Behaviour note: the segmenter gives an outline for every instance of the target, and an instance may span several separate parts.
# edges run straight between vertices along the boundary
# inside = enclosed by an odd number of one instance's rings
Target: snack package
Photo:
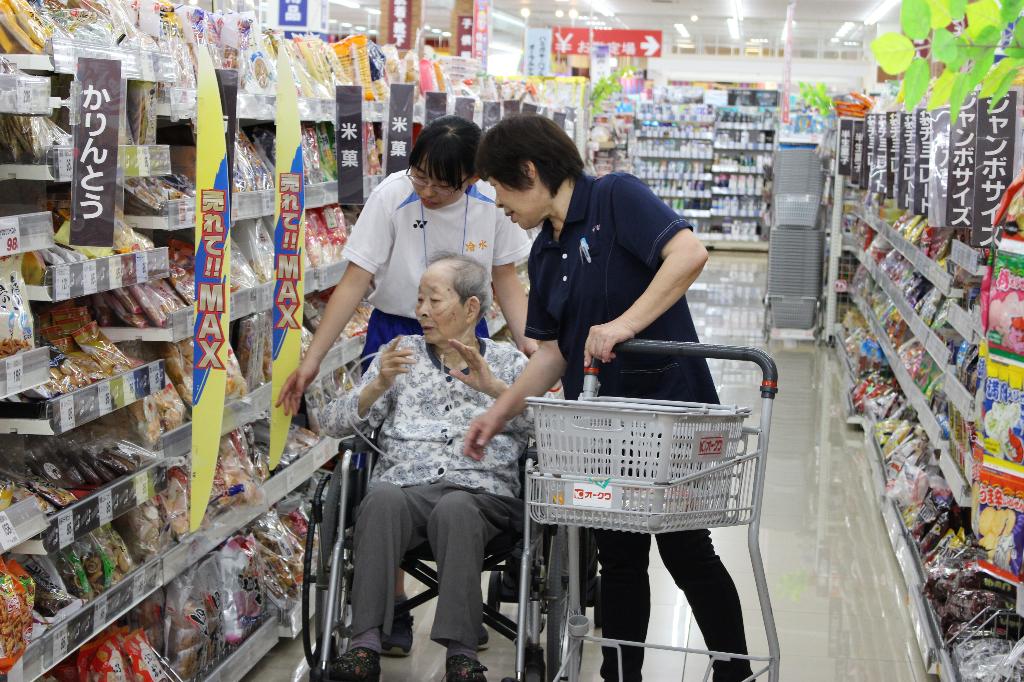
[[[269,315],[268,311],[244,318],[239,322],[237,347],[239,366],[248,390],[252,391],[265,382],[263,371],[263,355],[265,351],[265,345],[270,341],[264,334],[266,324],[262,317]]]
[[[222,607],[226,599],[224,583],[221,579],[216,554],[211,554],[201,561],[197,568],[193,586],[192,597],[204,605],[206,620],[206,638],[203,663],[204,667],[211,666],[223,656],[224,652],[223,622]]]
[[[172,668],[179,677],[187,680],[195,678],[204,665],[209,638],[207,611],[202,598],[197,599],[193,594],[193,590],[197,569],[193,568],[187,571],[171,582],[166,591],[164,640],[166,653]]]
[[[185,406],[191,409],[193,394],[192,372],[193,362],[193,339],[187,339],[174,343],[166,343],[161,346],[160,353],[165,362],[165,369],[167,376],[173,384]]]
[[[83,603],[69,594],[54,563],[49,556],[25,556],[16,558],[35,582],[35,597],[34,608],[36,613],[41,616],[44,623],[48,623],[64,610],[78,608]]]
[[[1024,241],[1016,239],[1003,239],[996,252],[987,299],[987,306],[985,310],[987,337],[992,356],[1020,362],[1024,361]]]
[[[165,613],[165,597],[163,589],[158,589],[141,602],[138,606],[129,613],[129,621],[131,629],[138,629],[144,632],[148,641],[158,653],[165,650],[164,643]]]
[[[986,358],[986,374],[982,383],[983,389],[981,418],[978,423],[978,430],[985,452],[994,457],[1017,463],[1024,462],[1024,368],[1015,364],[1007,364],[987,356],[984,342],[979,349],[981,357]]]
[[[130,555],[137,563],[144,563],[164,551],[170,544],[170,527],[160,504],[156,499],[152,499],[114,520],[114,525],[123,539]]]
[[[121,643],[127,669],[130,675],[129,682],[172,682],[173,678],[165,671],[162,661],[143,630],[135,630],[124,636]]]
[[[74,545],[71,545],[57,554],[55,560],[56,567],[63,582],[70,593],[77,598],[88,601],[95,595],[89,580],[83,563]]]
[[[270,511],[252,524],[252,531],[257,543],[257,548],[265,568],[265,578],[263,583],[268,595],[282,609],[287,608],[289,601],[297,598],[303,578],[303,545],[285,526],[275,511]]]
[[[977,492],[974,498],[975,507],[973,517],[979,545],[987,551],[987,559],[981,563],[982,568],[1005,580],[1016,583],[1021,574],[1024,552],[1024,481],[1024,467],[990,457],[984,457],[978,479]]]
[[[257,549],[256,540],[251,536],[236,535],[227,541],[219,553],[220,578],[224,586],[223,595],[222,616],[223,634],[225,643],[232,646],[240,644],[257,628],[262,619],[264,599],[263,587],[264,571]]]
[[[171,467],[167,473],[167,487],[159,496],[167,521],[175,539],[181,539],[189,532],[188,501],[189,480],[188,473],[180,467]]]
[[[77,657],[77,666],[80,680],[91,682],[129,682],[128,673],[121,651],[120,637],[116,631],[103,633],[81,647]]]
[[[33,347],[34,331],[32,313],[29,307],[25,281],[22,276],[22,255],[0,257],[0,357],[6,357]]]
[[[13,573],[8,568],[4,561],[0,559],[0,600],[4,605],[3,619],[0,623],[0,672],[7,673],[23,654],[27,645],[26,636],[26,625],[30,631],[32,619],[31,614],[32,605],[24,583]]]

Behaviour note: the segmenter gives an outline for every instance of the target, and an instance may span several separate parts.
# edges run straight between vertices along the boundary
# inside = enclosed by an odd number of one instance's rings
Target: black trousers
[[[656,536],[661,557],[676,584],[685,594],[709,650],[742,654],[747,653],[740,601],[734,582],[716,553],[708,529],[660,534]],[[651,593],[648,572],[651,535],[611,531],[595,531],[602,580],[603,636],[612,639],[644,642],[648,631]],[[619,681],[616,649],[604,647],[601,674],[604,682],[640,682],[644,650],[637,647],[622,647],[624,679]],[[753,674],[748,661],[715,661],[713,682],[736,682]]]

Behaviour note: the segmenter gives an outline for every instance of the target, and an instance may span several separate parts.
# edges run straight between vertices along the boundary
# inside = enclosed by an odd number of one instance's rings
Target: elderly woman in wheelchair
[[[488,270],[469,257],[449,255],[435,258],[420,281],[417,313],[424,335],[401,337],[380,349],[357,389],[328,406],[323,422],[328,433],[339,436],[376,429],[382,454],[375,468],[369,492],[357,511],[354,535],[355,564],[352,593],[352,640],[348,651],[331,664],[332,680],[379,680],[381,636],[391,631],[396,570],[406,552],[428,541],[438,567],[439,591],[431,638],[447,648],[446,682],[486,682],[476,651],[482,617],[480,575],[486,543],[508,530],[520,529],[524,521],[517,464],[534,430],[528,413],[510,422],[478,461],[463,454],[463,436],[471,421],[485,410],[522,373],[527,360],[514,346],[476,338],[474,329],[492,301]]]

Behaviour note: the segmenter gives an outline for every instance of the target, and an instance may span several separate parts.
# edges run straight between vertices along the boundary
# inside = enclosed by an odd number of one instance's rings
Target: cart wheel
[[[546,671],[553,676],[560,668],[569,648],[568,623],[569,610],[568,577],[568,540],[566,528],[560,527],[553,538],[546,575],[545,586],[547,619],[546,628]],[[574,664],[579,666],[580,662],[578,656]],[[566,676],[560,679],[569,679]]]
[[[543,663],[538,666],[534,665],[528,665],[525,670],[525,677],[524,675],[525,682],[547,682],[545,679],[545,669]]]
[[[502,571],[498,570],[491,570],[489,577],[486,604],[493,609],[499,609],[501,604]]]
[[[603,614],[601,588],[601,577],[597,576],[594,586],[593,615],[594,628],[602,628],[603,620]]]

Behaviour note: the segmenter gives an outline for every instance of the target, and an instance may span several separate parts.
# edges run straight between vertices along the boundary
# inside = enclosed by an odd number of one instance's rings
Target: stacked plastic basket
[[[825,235],[822,218],[822,197],[824,174],[821,160],[815,149],[781,149],[775,154],[773,186],[774,221],[770,233],[767,299],[770,327],[780,329],[811,329],[815,325],[818,302],[822,284]]]

